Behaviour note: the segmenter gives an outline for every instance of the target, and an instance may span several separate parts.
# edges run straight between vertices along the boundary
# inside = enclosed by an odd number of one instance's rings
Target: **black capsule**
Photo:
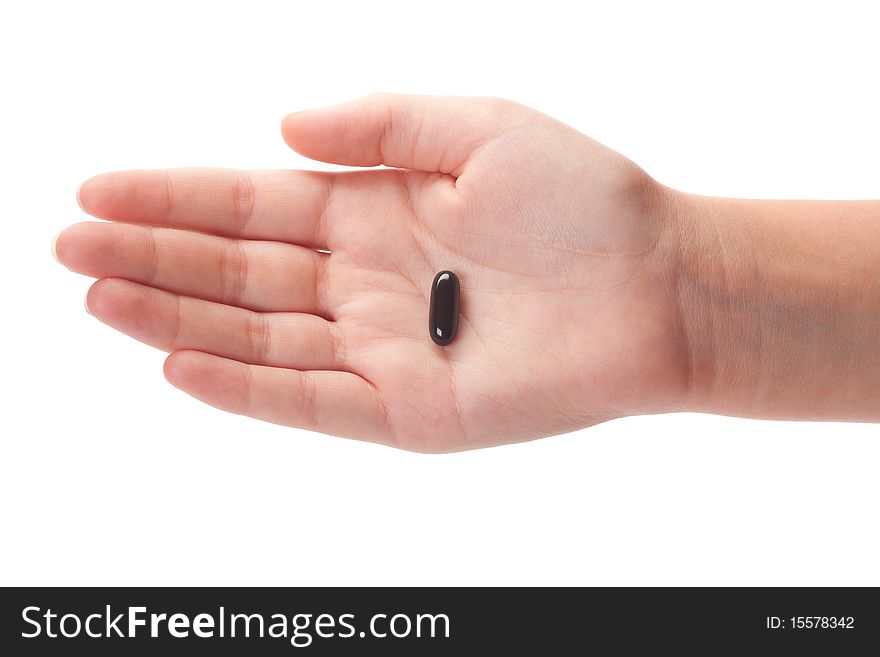
[[[429,319],[429,329],[432,340],[439,346],[445,346],[451,343],[456,335],[459,319],[460,293],[460,281],[454,272],[443,270],[435,276],[431,289]]]

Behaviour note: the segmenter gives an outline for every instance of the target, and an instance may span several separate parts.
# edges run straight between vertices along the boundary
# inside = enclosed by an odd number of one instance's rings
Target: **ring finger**
[[[73,271],[97,278],[122,278],[183,295],[259,311],[295,311],[329,316],[328,310],[322,306],[320,295],[328,256],[308,248],[287,243],[233,239],[183,230],[117,223],[85,222],[70,227],[61,233],[55,243],[56,257]]]
[[[209,301],[183,296],[121,279],[105,278],[94,283],[87,294],[86,303],[89,312],[101,321],[134,338],[168,352],[188,349],[201,351],[246,363],[304,370],[344,370],[342,334],[336,323],[311,314],[301,313],[261,313]]]

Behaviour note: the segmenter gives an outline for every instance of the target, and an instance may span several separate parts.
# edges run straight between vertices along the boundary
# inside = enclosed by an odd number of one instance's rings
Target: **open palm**
[[[310,158],[347,165],[400,167],[347,172],[197,170],[140,171],[105,174],[85,182],[78,197],[85,212],[111,221],[72,225],[56,240],[56,256],[72,270],[98,278],[86,297],[89,311],[103,322],[170,353],[164,370],[171,384],[218,408],[278,423],[424,451],[449,451],[523,440],[568,431],[626,414],[666,410],[686,385],[669,250],[665,248],[659,186],[626,159],[552,119],[513,103],[500,100],[379,95],[331,108],[297,113],[284,120],[283,135],[291,147]],[[426,329],[431,280],[441,268],[457,272],[462,284],[459,336],[446,348],[433,344]]]

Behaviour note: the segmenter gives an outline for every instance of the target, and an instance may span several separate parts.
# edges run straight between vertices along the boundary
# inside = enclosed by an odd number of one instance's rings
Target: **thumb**
[[[325,108],[302,111],[287,116],[282,123],[282,134],[287,144],[301,154],[312,159],[346,165],[365,166],[380,165],[459,175],[477,150],[515,125],[522,124],[525,108],[513,102],[494,98],[421,96],[389,94],[374,94],[353,101]]]

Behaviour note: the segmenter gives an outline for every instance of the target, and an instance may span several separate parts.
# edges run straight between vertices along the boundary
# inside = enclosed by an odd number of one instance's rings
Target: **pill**
[[[429,329],[432,340],[439,346],[446,346],[455,338],[459,320],[460,290],[460,283],[456,274],[450,271],[445,270],[438,273],[435,277],[431,288],[429,318]]]

